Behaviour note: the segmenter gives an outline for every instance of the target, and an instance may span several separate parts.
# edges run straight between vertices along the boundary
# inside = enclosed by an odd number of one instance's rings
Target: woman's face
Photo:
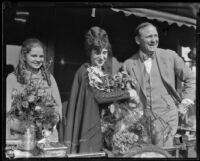
[[[27,53],[25,58],[26,60],[27,67],[34,70],[37,69],[39,69],[43,63],[44,61],[44,53],[43,48],[38,46],[39,47],[33,47],[29,53]]]
[[[104,48],[99,52],[98,50],[94,50],[94,49],[90,52],[92,53],[91,56],[91,62],[93,66],[102,67],[106,61],[108,56],[108,50]]]

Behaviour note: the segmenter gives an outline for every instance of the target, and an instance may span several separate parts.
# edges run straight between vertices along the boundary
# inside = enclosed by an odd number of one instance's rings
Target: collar
[[[154,53],[150,55],[147,54],[140,50],[139,52],[139,56],[142,61],[145,61],[149,59],[150,58],[154,59],[155,55],[155,53]]]

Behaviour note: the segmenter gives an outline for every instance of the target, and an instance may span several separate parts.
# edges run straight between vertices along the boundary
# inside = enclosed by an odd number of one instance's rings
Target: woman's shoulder
[[[89,63],[84,63],[77,69],[76,74],[82,74],[86,73],[88,66],[89,68]]]
[[[87,68],[89,67],[89,63],[83,63],[76,71],[74,77],[75,81],[76,79],[80,82],[85,82],[85,81],[87,78]]]
[[[21,85],[17,80],[17,77],[14,72],[9,74],[8,75],[6,79],[6,83],[7,87],[13,88],[12,87],[17,89],[20,88],[21,88],[22,83]]]
[[[6,79],[8,80],[6,81],[10,80],[8,81],[17,81],[17,78],[14,72],[10,73],[9,73]]]
[[[51,80],[53,78],[54,80],[54,77],[52,73],[49,73],[50,77]]]

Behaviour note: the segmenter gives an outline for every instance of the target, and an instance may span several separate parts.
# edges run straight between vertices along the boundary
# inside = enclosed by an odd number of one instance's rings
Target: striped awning
[[[175,23],[176,24],[180,27],[183,25],[185,25],[189,27],[194,27],[196,30],[196,19],[179,15],[172,13],[165,12],[152,9],[140,8],[121,8],[123,9],[116,8],[112,8],[110,9],[116,12],[118,12],[122,11],[127,16],[132,15],[132,14],[139,17],[145,17],[152,20],[156,19],[157,20],[161,22],[166,22],[170,25]]]

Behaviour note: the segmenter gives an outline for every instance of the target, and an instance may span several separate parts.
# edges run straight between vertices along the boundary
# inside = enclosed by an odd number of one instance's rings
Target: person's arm
[[[11,108],[12,101],[11,94],[12,96],[13,85],[15,84],[16,80],[16,78],[14,74],[12,73],[8,75],[6,79],[6,112],[8,112]]]
[[[92,88],[90,85],[90,88],[94,94],[95,99],[99,104],[106,103],[110,103],[120,100],[129,99],[130,97],[130,95],[128,91],[126,90],[124,90],[118,89],[111,92],[107,92],[95,89],[96,88]]]
[[[174,67],[176,76],[183,82],[182,99],[181,104],[183,104],[179,106],[179,112],[183,114],[186,114],[188,110],[188,108],[194,104],[195,94],[195,78],[192,72],[189,67],[188,67],[180,56],[174,52],[173,54],[174,62]]]
[[[183,100],[186,99],[192,100],[188,102],[194,101],[195,97],[195,86],[196,82],[195,81],[195,77],[190,69],[185,63],[180,56],[179,56],[175,53],[173,54],[174,60],[174,67],[176,76],[183,82],[183,88],[182,93],[183,91],[182,96]],[[187,102],[189,101],[185,101],[183,102]]]
[[[17,89],[18,88],[17,79],[15,75],[13,74],[15,73],[11,73],[7,76],[6,81],[6,113],[7,113],[11,110],[12,100],[13,102],[12,97],[13,89],[16,88],[16,92],[18,92]],[[19,131],[19,126],[20,128],[21,124],[19,120],[14,118],[10,119],[11,118],[6,116],[6,139],[16,139],[18,135],[12,135],[10,131],[11,129],[15,131]]]
[[[125,61],[122,66],[122,70],[126,72],[131,78],[136,79],[132,68],[133,64],[132,66],[133,62],[131,59],[129,59]]]
[[[62,117],[62,104],[60,95],[57,84],[53,76],[51,74],[50,76],[51,82],[52,84],[51,85],[53,97],[54,97],[57,104],[57,110],[60,116],[61,119]]]

